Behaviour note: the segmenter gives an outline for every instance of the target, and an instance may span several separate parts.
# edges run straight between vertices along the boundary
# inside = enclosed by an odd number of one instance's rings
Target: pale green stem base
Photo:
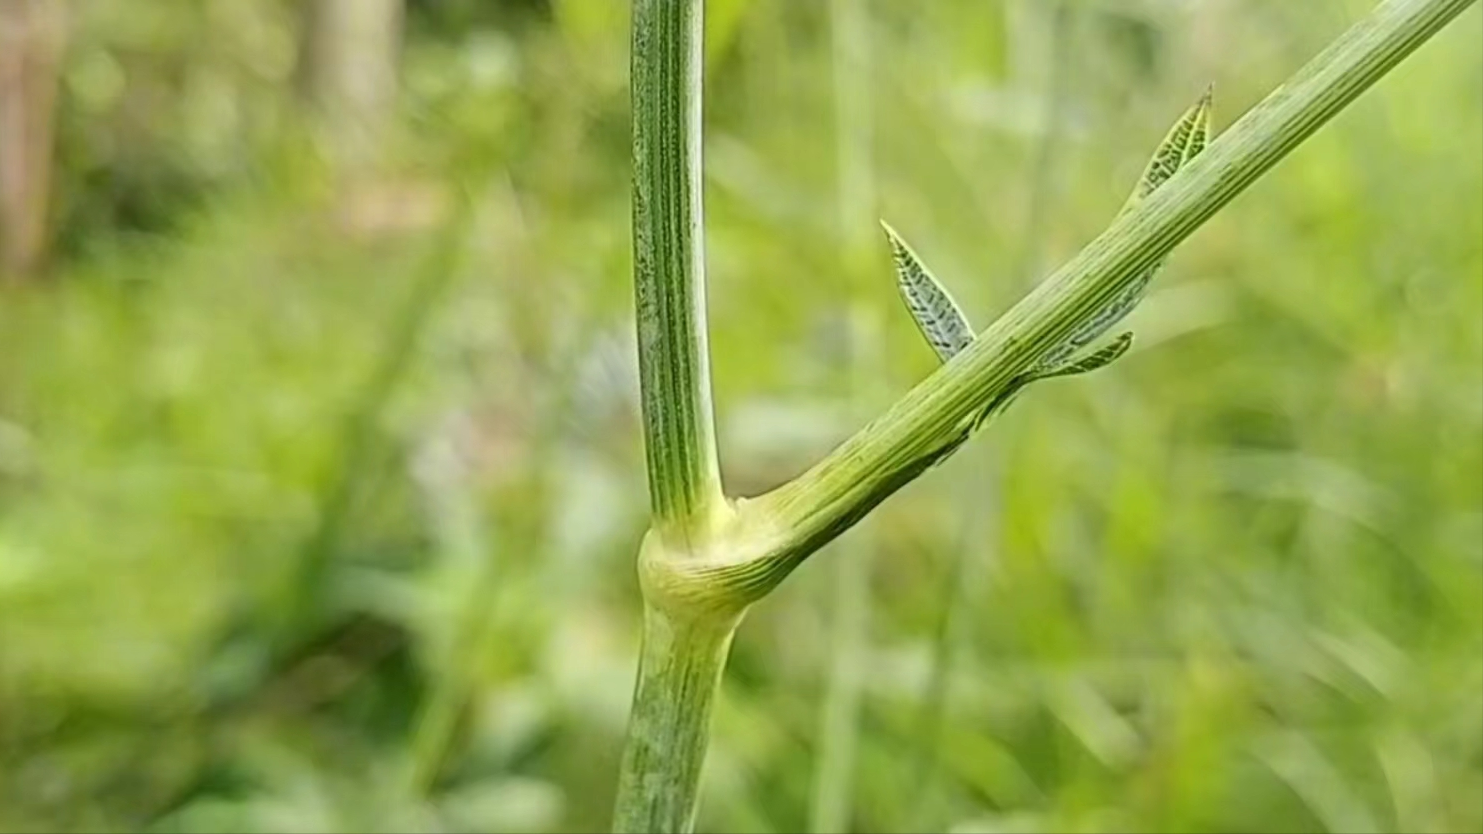
[[[739,615],[699,619],[680,619],[646,605],[642,650],[626,742],[622,759],[614,819],[614,832],[658,834],[692,831],[700,775],[708,741],[711,710]]]

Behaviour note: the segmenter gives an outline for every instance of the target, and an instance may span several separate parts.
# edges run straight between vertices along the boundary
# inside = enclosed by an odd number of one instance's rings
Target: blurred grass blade
[[[888,223],[880,221],[890,245],[896,269],[899,289],[908,309],[923,335],[942,361],[946,362],[973,341],[973,330],[956,302],[910,247]]]
[[[317,623],[331,568],[349,526],[354,505],[376,455],[376,427],[394,395],[408,375],[426,333],[458,277],[474,217],[472,197],[467,190],[455,189],[456,198],[452,212],[434,237],[419,275],[385,331],[385,341],[347,416],[339,438],[338,458],[320,497],[316,525],[304,544],[273,640],[274,654],[284,658],[296,652],[298,642],[321,624]]]
[[[1257,756],[1274,774],[1285,782],[1328,831],[1367,834],[1381,829],[1362,792],[1345,780],[1344,775],[1307,736],[1295,731],[1285,731],[1259,743],[1255,751]]]

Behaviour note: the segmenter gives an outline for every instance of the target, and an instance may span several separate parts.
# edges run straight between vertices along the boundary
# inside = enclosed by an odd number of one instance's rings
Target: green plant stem
[[[614,821],[614,832],[689,832],[693,827],[699,779],[706,750],[712,705],[739,615],[723,617],[676,615],[646,604],[641,657],[620,772]]]
[[[684,544],[704,536],[724,510],[715,442],[705,312],[701,149],[703,0],[637,0],[633,3],[631,78],[633,133],[633,251],[642,410],[654,526],[673,544]]]
[[[703,0],[633,0],[631,84],[633,131],[633,253],[641,397],[651,502],[651,530],[638,560],[645,605],[643,644],[617,792],[614,825],[616,832],[687,832],[693,823],[699,778],[709,735],[709,715],[731,637],[746,604],[689,579],[677,566],[714,559],[717,530],[732,516],[720,488],[711,396],[705,311],[701,153],[703,42]]]
[[[853,525],[876,505],[922,472],[925,464],[975,413],[1157,262],[1210,217],[1471,4],[1474,0],[1388,0],[1351,28],[1233,126],[1136,209],[1125,214],[955,357],[910,391],[890,409],[796,479],[747,505],[774,537],[765,562],[773,585],[805,556]]]

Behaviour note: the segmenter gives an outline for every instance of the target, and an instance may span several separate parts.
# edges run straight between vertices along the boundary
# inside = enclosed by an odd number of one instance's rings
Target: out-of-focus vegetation
[[[605,827],[636,655],[635,545],[646,521],[628,276],[627,3],[587,0],[409,0],[401,18],[394,91],[364,92],[378,122],[350,139],[305,70],[304,4],[274,0],[72,0],[57,81],[47,265],[0,291],[0,830],[233,831],[582,831]],[[853,830],[1478,831],[1483,820],[1483,60],[1475,8],[1179,249],[1135,318],[1135,355],[1084,383],[1040,385],[966,452],[890,501],[748,617],[725,680],[703,791],[701,830],[791,831],[809,823],[831,639],[832,561],[872,549],[865,681],[848,808]],[[911,238],[977,321],[986,321],[1106,224],[1164,128],[1209,79],[1219,88],[1219,129],[1319,48],[1368,4],[1271,0],[1018,0],[918,3],[866,2],[874,207]],[[785,480],[860,425],[845,339],[851,303],[884,321],[868,377],[879,407],[936,366],[896,298],[887,249],[841,258],[838,223],[836,136],[829,3],[708,0],[706,156],[712,334],[723,462],[731,491],[752,494]]]

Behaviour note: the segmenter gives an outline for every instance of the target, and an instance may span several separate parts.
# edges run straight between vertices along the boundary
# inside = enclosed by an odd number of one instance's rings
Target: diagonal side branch
[[[888,410],[795,480],[742,506],[741,524],[754,552],[743,560],[695,567],[715,595],[725,595],[722,584],[754,598],[766,593],[805,557],[849,528],[880,502],[926,470],[955,440],[964,421],[993,400],[1125,291],[1191,233],[1471,4],[1474,0],[1388,0],[1338,38],[1139,205],[1117,218],[1111,226],[956,356],[916,386]]]

